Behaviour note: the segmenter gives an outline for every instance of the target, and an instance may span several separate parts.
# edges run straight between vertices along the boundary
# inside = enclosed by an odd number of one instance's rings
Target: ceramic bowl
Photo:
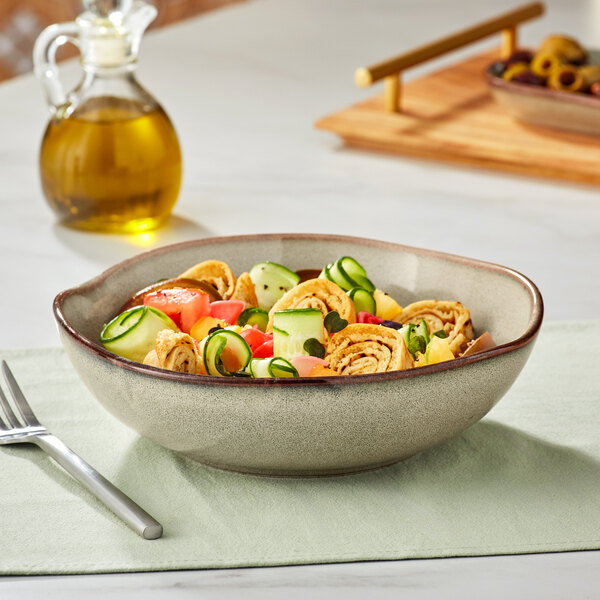
[[[271,234],[201,239],[160,248],[119,263],[87,283],[58,294],[53,306],[62,343],[79,376],[99,401],[114,416],[146,438],[207,465],[237,471],[270,475],[327,475],[354,472],[392,464],[451,438],[481,419],[509,389],[526,362],[542,322],[543,304],[539,291],[529,279],[511,269],[484,262],[391,243],[343,236],[302,234]],[[266,259],[281,263],[293,269],[318,268],[345,255],[351,255],[364,265],[371,279],[403,305],[417,300],[434,298],[460,301],[470,309],[476,333],[490,331],[498,346],[479,354],[412,370],[348,377],[246,380],[182,374],[153,368],[119,357],[104,349],[97,340],[102,327],[132,293],[160,279],[176,276],[195,263],[211,258],[226,261],[237,274]]]
[[[509,81],[503,79],[486,72],[486,81],[491,92],[496,101],[512,116],[522,121],[533,125],[594,136],[600,136],[600,98],[588,94],[578,93],[572,93]]]

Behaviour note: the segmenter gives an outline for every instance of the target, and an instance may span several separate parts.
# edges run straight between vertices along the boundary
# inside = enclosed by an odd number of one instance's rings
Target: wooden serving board
[[[499,57],[497,52],[487,52],[404,85],[402,91],[402,113],[389,113],[384,110],[383,94],[344,109],[324,118],[316,123],[316,127],[336,133],[349,145],[361,148],[521,174],[595,185],[600,185],[600,138],[529,125],[519,122],[502,109],[491,96],[483,75],[485,68]]]

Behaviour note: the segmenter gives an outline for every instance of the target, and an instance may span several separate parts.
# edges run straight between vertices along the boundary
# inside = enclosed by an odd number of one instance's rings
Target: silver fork
[[[18,419],[0,386],[0,401],[7,423],[0,418],[0,445],[18,443],[34,443],[47,453],[71,475],[81,483],[138,534],[147,539],[155,539],[161,537],[163,530],[161,525],[138,505],[101,475],[50,432],[38,421],[16,381],[6,362],[2,361],[2,373],[14,402],[15,407],[19,415]]]

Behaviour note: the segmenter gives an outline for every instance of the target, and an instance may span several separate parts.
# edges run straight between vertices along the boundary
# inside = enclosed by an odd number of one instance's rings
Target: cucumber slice
[[[343,267],[341,263],[341,259],[339,259],[331,265],[328,271],[328,277],[331,281],[335,283],[345,291],[347,291],[355,287],[360,287],[350,278],[349,278]]]
[[[330,270],[332,266],[332,264],[327,264],[323,269],[317,278],[321,278],[326,279],[330,281],[333,281],[330,274]]]
[[[409,323],[398,330],[399,332],[402,336],[404,340],[407,347],[408,349],[409,345],[410,339],[412,337],[415,326],[414,324]]]
[[[299,377],[298,372],[292,364],[287,360],[281,357],[269,357],[271,358],[257,359],[251,359],[249,366],[249,373],[255,378],[292,377]]]
[[[372,293],[363,288],[356,287],[348,291],[348,295],[353,301],[355,305],[357,313],[361,311],[365,311],[374,315],[376,312],[376,302]]]
[[[344,273],[346,278],[356,283],[356,287],[360,287],[372,292],[375,290],[375,286],[368,278],[365,270],[363,266],[351,257],[346,256],[341,258],[337,261],[339,264],[338,268]]]
[[[298,377],[299,375],[296,369],[289,361],[282,357],[277,356],[270,359],[268,366],[268,371],[272,377]]]
[[[240,335],[233,331],[228,329],[221,329],[212,333],[206,340],[203,350],[203,358],[206,371],[208,375],[228,377],[233,376],[237,371],[241,371],[246,368],[252,357],[252,353],[250,348],[246,341]]]
[[[267,311],[288,291],[299,283],[300,279],[298,274],[284,266],[273,262],[267,261],[255,264],[249,272],[249,276],[254,284],[257,297],[260,308]]]
[[[414,324],[411,323],[406,325],[399,330],[411,355],[415,358],[418,353],[424,353],[426,349],[427,343],[425,336],[423,333],[423,323],[427,334],[427,340],[429,337],[427,327],[425,322],[423,321],[418,327]]]
[[[374,292],[376,288],[372,281],[365,276],[357,274],[352,276],[353,281],[356,283],[357,287],[360,287],[372,293]]]
[[[238,325],[242,326],[249,325],[258,325],[258,328],[265,333],[268,322],[268,312],[262,308],[254,307],[250,307],[243,311],[238,319]]]
[[[139,306],[128,309],[120,314],[105,325],[100,335],[100,341],[106,349],[121,356],[142,363],[147,353],[154,349],[156,337],[159,331],[167,328],[175,331],[179,331],[174,322],[161,311],[153,307]]]
[[[326,266],[320,276],[330,280],[335,283],[345,291],[348,291],[353,288],[357,287],[365,289],[372,293],[375,289],[374,284],[367,278],[365,268],[352,257],[346,256],[338,259],[332,264]]]
[[[252,358],[249,363],[247,370],[253,378],[266,378],[270,377],[268,370],[268,364],[272,358],[266,358],[258,359]]]
[[[417,325],[414,331],[416,336],[417,335],[423,336],[424,339],[427,344],[429,343],[430,339],[429,329],[427,324],[425,320],[423,319],[418,326]]]
[[[273,316],[273,333],[274,355],[288,359],[307,354],[303,347],[306,339],[315,338],[321,343],[325,342],[323,315],[318,309],[306,308],[304,309],[292,309],[275,312]]]

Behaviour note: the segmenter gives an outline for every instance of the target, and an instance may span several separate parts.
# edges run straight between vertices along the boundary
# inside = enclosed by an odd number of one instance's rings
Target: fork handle
[[[76,479],[118,516],[137,533],[146,539],[156,539],[162,536],[163,529],[161,524],[76,454],[58,438],[52,434],[40,434],[31,440],[48,454]]]

